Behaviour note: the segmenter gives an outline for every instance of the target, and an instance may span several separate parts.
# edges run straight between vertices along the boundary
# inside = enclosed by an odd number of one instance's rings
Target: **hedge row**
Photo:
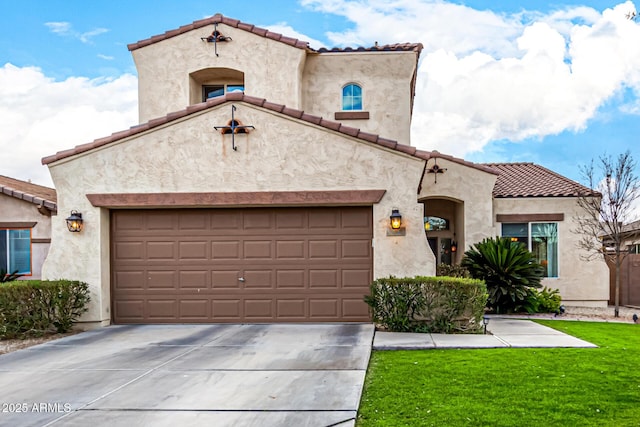
[[[18,281],[0,284],[0,339],[20,338],[30,336],[38,336],[51,332],[67,332],[71,330],[74,320],[87,310],[86,305],[90,300],[88,286],[85,282],[63,280],[47,281],[33,280],[29,281]]]
[[[398,278],[393,277],[378,279],[371,284],[370,295],[365,297],[365,301],[371,308],[373,320],[388,330],[398,332],[462,333],[479,333],[482,329],[482,318],[488,295],[484,281],[474,279],[437,276],[433,277]]]

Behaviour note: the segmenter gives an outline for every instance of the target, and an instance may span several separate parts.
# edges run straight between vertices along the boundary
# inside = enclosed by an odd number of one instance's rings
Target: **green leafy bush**
[[[532,289],[527,297],[523,309],[529,313],[555,313],[559,312],[561,303],[561,297],[558,289],[552,289],[545,287],[542,290]]]
[[[543,272],[543,268],[536,260],[533,254],[522,244],[509,239],[496,237],[497,238],[488,238],[472,246],[464,255],[461,265],[468,269],[473,278],[484,280],[489,294],[488,307],[499,313],[507,313],[515,311],[524,304],[532,289],[541,288],[541,280]]]
[[[436,276],[443,276],[463,278],[469,278],[471,277],[469,272],[466,268],[461,265],[457,264],[452,265],[448,264],[438,264],[437,269]]]
[[[365,301],[371,308],[373,320],[389,330],[399,332],[464,333],[476,333],[482,329],[482,317],[487,298],[485,283],[475,279],[445,277],[388,278],[382,278],[372,282],[370,295],[365,296]]]
[[[68,332],[72,328],[74,320],[81,316],[87,310],[86,305],[90,300],[88,286],[85,282],[63,280],[51,281],[34,281],[18,281],[4,284],[0,286],[0,339],[6,339],[30,336],[39,336],[49,332]]]

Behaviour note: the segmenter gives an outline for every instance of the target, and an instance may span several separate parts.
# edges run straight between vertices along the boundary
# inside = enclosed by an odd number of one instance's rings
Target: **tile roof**
[[[130,128],[76,147],[55,154],[42,159],[42,164],[46,165],[135,135],[202,111],[230,102],[242,102],[263,108],[331,130],[352,137],[425,160],[433,158],[440,158],[490,173],[497,174],[495,170],[487,166],[470,162],[434,151],[425,151],[419,150],[412,146],[401,144],[394,140],[387,139],[374,134],[363,132],[356,128],[346,126],[338,122],[327,120],[321,117],[308,114],[300,110],[289,108],[283,105],[270,102],[262,98],[254,97],[238,92],[231,92],[222,96],[209,99],[205,102],[189,106],[187,108]]]
[[[320,53],[331,52],[363,52],[414,51],[421,52],[423,45],[419,43],[404,43],[375,46],[368,48],[361,47],[355,48],[323,48],[316,50],[309,47],[308,42],[285,36],[279,33],[272,32],[268,30],[224,16],[218,13],[211,17],[199,20],[170,31],[127,45],[129,52],[187,32],[207,26],[220,23],[287,44],[294,47]]]
[[[499,198],[538,197],[576,197],[584,195],[597,195],[590,189],[559,174],[534,163],[491,163],[485,165],[500,172],[493,192],[494,197]]]
[[[57,197],[56,190],[51,188],[16,179],[0,175],[0,193],[41,206],[42,205],[53,211],[57,211]]]

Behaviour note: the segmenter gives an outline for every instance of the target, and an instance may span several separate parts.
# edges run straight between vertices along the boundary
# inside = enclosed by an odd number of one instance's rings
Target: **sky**
[[[628,19],[637,10],[633,1],[468,0],[464,1],[424,0],[229,0],[150,0],[90,2],[75,0],[0,0],[0,164],[0,174],[53,187],[48,169],[41,165],[41,158],[137,125],[137,73],[127,45],[218,13],[310,42],[311,47],[371,46],[377,43],[419,42],[424,45],[419,64],[411,134],[412,145],[425,150],[435,150],[476,162],[534,162],[582,183],[580,168],[603,155],[617,155],[629,149],[640,163],[640,20]]]

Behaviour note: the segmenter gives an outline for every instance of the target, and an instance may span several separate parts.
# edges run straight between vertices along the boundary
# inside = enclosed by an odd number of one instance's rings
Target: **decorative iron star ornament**
[[[438,184],[437,183],[437,178],[438,174],[441,174],[448,170],[446,169],[448,168],[441,168],[437,163],[437,159],[434,158],[434,164],[431,168],[427,169],[427,173],[431,173],[434,174],[434,183]]]
[[[235,144],[235,134],[240,133],[248,133],[248,129],[255,129],[255,127],[251,125],[244,126],[239,123],[235,118],[234,114],[236,110],[235,105],[232,105],[231,119],[228,125],[224,126],[214,126],[214,129],[220,130],[223,135],[231,132],[232,138],[232,149],[237,152],[237,147]]]
[[[214,31],[209,36],[205,37],[201,37],[201,40],[211,43],[214,43],[214,51],[216,56],[219,56],[217,49],[217,42],[227,42],[232,40],[231,37],[225,36],[217,29],[218,25],[216,22],[214,25]]]

